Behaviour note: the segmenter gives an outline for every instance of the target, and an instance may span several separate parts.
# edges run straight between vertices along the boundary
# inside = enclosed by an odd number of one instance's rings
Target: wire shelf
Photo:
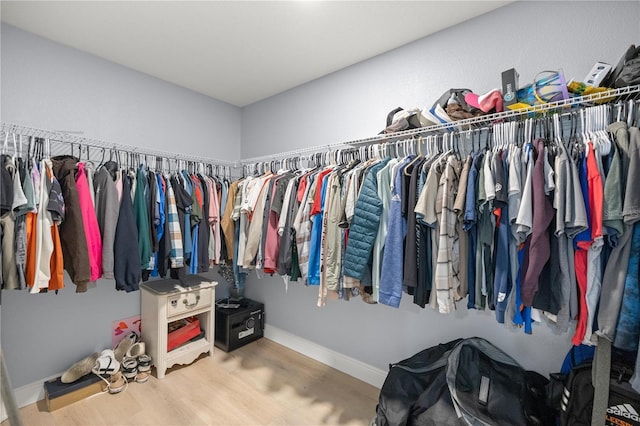
[[[14,123],[0,122],[0,130],[4,135],[9,134],[15,134],[27,137],[36,137],[69,144],[77,144],[78,146],[89,147],[107,150],[123,151],[136,154],[188,162],[208,164],[232,167],[236,168],[240,166],[238,161],[230,161],[193,155],[158,150],[135,146],[117,143],[100,139],[89,138],[79,135],[51,130],[42,129]],[[0,143],[2,146],[3,140]]]
[[[381,134],[371,137],[333,144],[317,146],[244,159],[240,160],[243,166],[257,163],[301,156],[306,154],[339,149],[352,148],[356,146],[387,142],[412,138],[416,136],[439,134],[452,131],[463,131],[475,129],[481,126],[487,126],[494,123],[507,120],[534,117],[549,113],[568,112],[571,108],[589,106],[600,103],[609,103],[629,99],[640,93],[640,85],[635,85],[592,94],[544,104],[531,106],[525,109],[513,110],[445,123],[386,134]]]
[[[273,161],[304,156],[304,155],[341,149],[346,149],[364,145],[410,139],[416,136],[441,134],[446,132],[471,130],[498,122],[515,119],[534,117],[544,114],[570,111],[571,108],[589,106],[599,103],[609,103],[634,98],[640,91],[640,85],[626,87],[539,105],[535,105],[525,109],[501,112],[467,119],[408,130],[337,143],[304,148],[234,161],[225,160],[158,150],[116,143],[111,141],[89,138],[74,134],[51,130],[42,129],[14,123],[0,122],[0,132],[6,135],[11,133],[26,136],[30,136],[47,139],[53,141],[92,147],[107,150],[123,151],[136,154],[201,164],[208,164],[228,167],[237,169],[257,163]]]

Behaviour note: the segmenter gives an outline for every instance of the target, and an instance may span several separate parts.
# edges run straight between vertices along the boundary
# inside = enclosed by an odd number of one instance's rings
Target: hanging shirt
[[[287,191],[288,203],[283,204],[283,209],[286,204],[286,215],[284,209],[281,218],[285,216],[286,220],[282,228],[280,250],[278,261],[278,273],[282,276],[289,275],[292,281],[297,281],[299,274],[295,270],[299,271],[298,262],[296,238],[295,232],[293,225],[298,212],[299,204],[297,200],[297,188],[300,178],[298,177],[289,182]],[[296,267],[294,268],[294,259]]]
[[[131,198],[128,194],[130,194],[131,177],[127,176],[126,173],[122,173],[123,196],[120,205],[114,243],[114,276],[116,284],[116,290],[122,290],[128,292],[139,290],[139,283],[142,277],[142,271],[140,263],[140,251],[138,245],[138,230]]]
[[[382,268],[380,280],[379,297],[379,303],[398,308],[402,297],[403,245],[403,241],[406,235],[406,219],[402,215],[402,201],[401,196],[402,180],[402,176],[404,169],[411,159],[403,160],[394,177],[394,185],[392,189],[392,193],[387,236],[385,243],[385,251],[382,260]]]
[[[466,195],[469,171],[472,164],[472,157],[468,156],[463,165],[457,189],[454,204],[454,208],[457,218],[456,223],[459,245],[459,272],[460,286],[456,296],[457,299],[461,299],[467,296],[469,287],[469,260],[468,256],[469,246],[469,235],[463,230],[463,218],[465,210],[466,200]]]
[[[211,239],[213,242],[213,252],[209,255],[215,264],[219,264],[221,259],[221,243],[221,208],[217,190],[216,189],[216,183],[213,179],[209,179],[208,183],[210,192],[209,223],[211,230]],[[224,189],[224,184],[220,186]]]
[[[20,282],[16,258],[16,212],[26,206],[27,200],[22,190],[20,182],[20,173],[18,168],[16,168],[13,159],[9,156],[2,156],[0,160],[0,168],[4,171],[2,177],[4,179],[0,191],[3,191],[2,197],[8,208],[3,208],[3,213],[0,217],[0,233],[2,260],[0,272],[0,282],[2,282],[2,288],[11,289],[15,289],[20,288]],[[5,190],[10,194],[3,194]],[[24,236],[26,239],[26,232]]]
[[[589,203],[588,188],[588,175],[587,171],[586,158],[584,158],[581,163],[579,170],[580,184],[587,213],[589,228],[577,235],[574,240],[575,250],[574,258],[575,266],[576,278],[578,286],[578,296],[579,308],[576,329],[572,341],[574,345],[578,345],[582,343],[585,334],[588,315],[588,310],[586,301],[587,281],[588,249],[592,242],[591,237],[591,222],[590,217],[591,211]]]
[[[603,239],[603,217],[604,207],[603,178],[599,169],[597,158],[600,154],[595,151],[592,143],[590,142],[589,156],[587,158],[587,167],[589,194],[589,202],[591,210],[591,237],[592,243],[589,247],[587,255],[587,287],[585,295],[588,313],[583,343],[587,344],[591,344],[592,327],[599,298],[602,284],[602,264],[600,258],[604,244]]]
[[[525,272],[521,290],[523,303],[527,306],[532,306],[534,296],[538,288],[538,281],[542,270],[550,255],[550,243],[548,229],[554,215],[552,204],[546,196],[544,180],[544,141],[540,139],[536,142],[537,157],[535,160],[532,181],[532,194],[533,216],[531,243],[528,255],[529,261],[529,265]]]
[[[452,155],[447,158],[446,166],[440,179],[440,186],[442,190],[442,208],[437,256],[437,260],[434,273],[435,277],[434,283],[437,294],[438,309],[440,313],[451,313],[455,308],[455,303],[460,284],[459,277],[459,249],[456,225],[457,219],[453,206],[455,199],[454,191],[458,184],[460,169],[460,164],[456,157]]]
[[[310,220],[310,213],[313,202],[313,198],[309,196],[312,188],[317,179],[314,175],[309,175],[307,179],[309,180],[306,186],[299,209],[294,222],[294,226],[296,234],[296,246],[298,257],[299,267],[302,279],[306,280],[308,276],[308,266],[312,224]]]
[[[416,216],[415,209],[420,193],[417,192],[417,180],[422,168],[424,161],[423,157],[418,157],[405,168],[403,178],[405,181],[408,177],[408,184],[406,192],[403,195],[403,201],[406,197],[406,202],[402,201],[406,206],[407,232],[405,243],[404,268],[403,275],[403,284],[409,294],[414,296],[418,281],[417,273],[418,271],[418,245],[420,244],[419,237],[418,228],[416,224]]]
[[[221,231],[224,238],[224,244],[226,245],[226,249],[229,259],[233,257],[235,249],[235,222],[233,218],[233,213],[236,195],[237,194],[240,181],[236,180],[229,185],[227,195],[227,199],[221,221]],[[237,262],[237,259],[233,260]]]
[[[322,227],[322,223],[324,211],[324,204],[326,192],[327,176],[332,170],[324,170],[317,176],[318,186],[310,213],[310,217],[313,224],[311,232],[311,236],[309,253],[308,276],[307,281],[309,285],[320,285],[320,255]]]
[[[640,244],[638,240],[640,212],[640,199],[637,188],[637,183],[640,176],[640,130],[634,127],[629,129],[630,142],[629,155],[629,171],[626,188],[623,213],[626,223],[632,224],[631,238],[627,270],[625,276],[622,300],[615,330],[614,346],[629,350],[637,350],[640,332],[638,303],[640,303],[640,292],[638,278],[638,265],[640,261]],[[638,383],[638,375],[636,374],[634,383]]]
[[[507,182],[508,180],[506,158],[508,155],[508,151],[503,151],[494,156],[495,164],[494,172],[495,178],[495,198],[493,206],[493,212],[495,216],[496,230],[495,268],[494,281],[494,290],[493,295],[497,322],[504,323],[508,297],[512,289],[510,280],[509,241],[511,233],[509,219],[508,191]]]
[[[64,265],[76,287],[76,292],[86,292],[87,284],[92,278],[92,271],[90,266],[87,245],[87,238],[85,234],[82,209],[80,205],[78,191],[75,178],[77,168],[78,158],[69,156],[52,157],[52,169],[61,186],[65,203],[66,213],[65,221],[60,226],[60,236],[64,257]],[[100,234],[96,223],[96,229]]]
[[[341,197],[342,189],[341,182],[341,176],[339,172],[335,172],[329,175],[327,186],[327,193],[325,199],[325,210],[323,220],[323,233],[321,257],[321,285],[324,285],[325,292],[320,293],[319,306],[324,305],[328,292],[329,291],[337,293],[339,289],[340,277],[342,266],[342,229],[339,224],[344,215],[343,205]]]
[[[190,216],[192,201],[190,194],[186,190],[180,180],[181,178],[179,174],[175,174],[170,180],[173,194],[178,215],[180,229],[180,233],[182,240],[182,262],[184,267],[190,259],[190,256],[192,247],[191,236],[191,230],[187,223],[190,223]],[[187,253],[188,251],[189,258],[187,258]]]
[[[84,163],[78,163],[78,171],[76,177],[76,183],[78,192],[79,200],[87,243],[91,272],[91,281],[95,281],[102,276],[102,242],[93,202],[91,200],[89,185],[84,168]]]
[[[257,255],[260,246],[263,221],[263,214],[267,197],[267,193],[269,189],[269,182],[273,176],[269,176],[259,180],[261,181],[258,186],[262,189],[258,194],[257,202],[251,210],[252,214],[248,211],[247,214],[250,214],[250,223],[248,228],[246,245],[242,261],[242,266],[247,269],[255,267],[254,261]]]
[[[164,235],[166,216],[165,217],[166,205],[166,198],[164,184],[164,180],[160,172],[155,175],[156,182],[155,186],[156,194],[156,202],[154,208],[156,212],[155,214],[157,221],[154,225],[156,232],[156,237],[158,241],[158,249],[154,254],[153,271],[151,272],[151,276],[158,276],[161,270],[163,270],[163,266],[161,266],[165,261],[162,255],[166,254],[163,244],[166,241],[163,239]]]
[[[184,267],[184,260],[183,241],[176,201],[173,188],[170,180],[166,180],[167,190],[166,199],[167,197],[168,215],[167,220],[169,224],[169,233],[171,246],[170,257],[170,262],[171,268],[180,268]]]
[[[102,243],[102,266],[104,278],[110,279],[114,279],[114,251],[115,235],[120,207],[117,189],[111,175],[106,168],[102,167],[96,174],[94,179],[95,195],[95,203],[97,222],[100,230]]]
[[[50,228],[53,224],[51,214],[47,209],[49,199],[50,185],[50,180],[48,173],[46,160],[42,160],[40,168],[41,172],[40,189],[40,198],[38,204],[38,212],[36,226],[36,271],[35,280],[31,289],[31,293],[39,293],[42,289],[47,289],[51,278],[51,272],[50,263],[54,248],[52,236]]]
[[[627,191],[637,192],[636,183],[640,177],[640,169],[634,164],[634,174],[627,177],[631,160],[630,155],[629,132],[625,122],[615,122],[608,127],[608,131],[615,136],[615,141],[620,153],[620,171],[622,194],[622,203],[623,231],[611,253],[604,272],[602,293],[598,313],[598,323],[599,327],[598,334],[610,340],[615,339],[615,331],[623,296],[630,253],[633,225],[636,219],[633,215],[626,214],[629,220],[625,220],[624,207],[626,203],[632,203],[627,206],[627,213],[638,208],[633,196],[627,201]],[[639,136],[639,132],[632,129],[635,135]],[[635,139],[640,143],[640,138]]]
[[[393,158],[381,169],[376,173],[377,182],[378,196],[382,203],[382,212],[373,251],[372,272],[372,295],[374,301],[378,301],[379,297],[380,280],[383,254],[384,246],[388,232],[389,218],[392,194],[391,191],[391,182],[393,178],[392,173],[393,168],[399,161]]]
[[[149,221],[148,208],[145,197],[145,184],[146,178],[142,165],[138,170],[136,178],[136,187],[133,205],[133,209],[135,216],[135,220],[138,233],[139,259],[141,270],[148,270],[152,256],[152,250],[149,232]]]

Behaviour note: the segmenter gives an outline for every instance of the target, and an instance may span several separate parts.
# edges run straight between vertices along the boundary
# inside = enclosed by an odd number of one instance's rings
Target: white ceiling
[[[247,105],[372,57],[510,3],[505,1],[121,1],[7,1],[1,0],[2,21],[50,39],[240,107]]]

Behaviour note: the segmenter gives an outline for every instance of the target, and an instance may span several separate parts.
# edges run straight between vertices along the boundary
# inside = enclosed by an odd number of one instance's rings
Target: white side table
[[[147,353],[152,357],[152,363],[156,366],[157,379],[162,379],[165,375],[166,370],[176,364],[189,364],[204,353],[213,354],[214,345],[215,297],[215,287],[217,283],[196,275],[189,275],[180,280],[170,279],[146,282],[141,284],[141,305],[142,339],[145,343]],[[182,345],[168,352],[167,349],[168,323],[193,316],[197,316],[204,334],[203,338]]]

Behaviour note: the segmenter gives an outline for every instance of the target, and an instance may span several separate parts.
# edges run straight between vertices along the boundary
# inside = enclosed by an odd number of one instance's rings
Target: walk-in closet
[[[1,425],[276,424],[459,424],[640,424],[640,299],[638,265],[640,249],[640,1],[236,1],[28,2],[0,1],[0,361]],[[581,372],[589,381],[586,394],[573,392]]]

